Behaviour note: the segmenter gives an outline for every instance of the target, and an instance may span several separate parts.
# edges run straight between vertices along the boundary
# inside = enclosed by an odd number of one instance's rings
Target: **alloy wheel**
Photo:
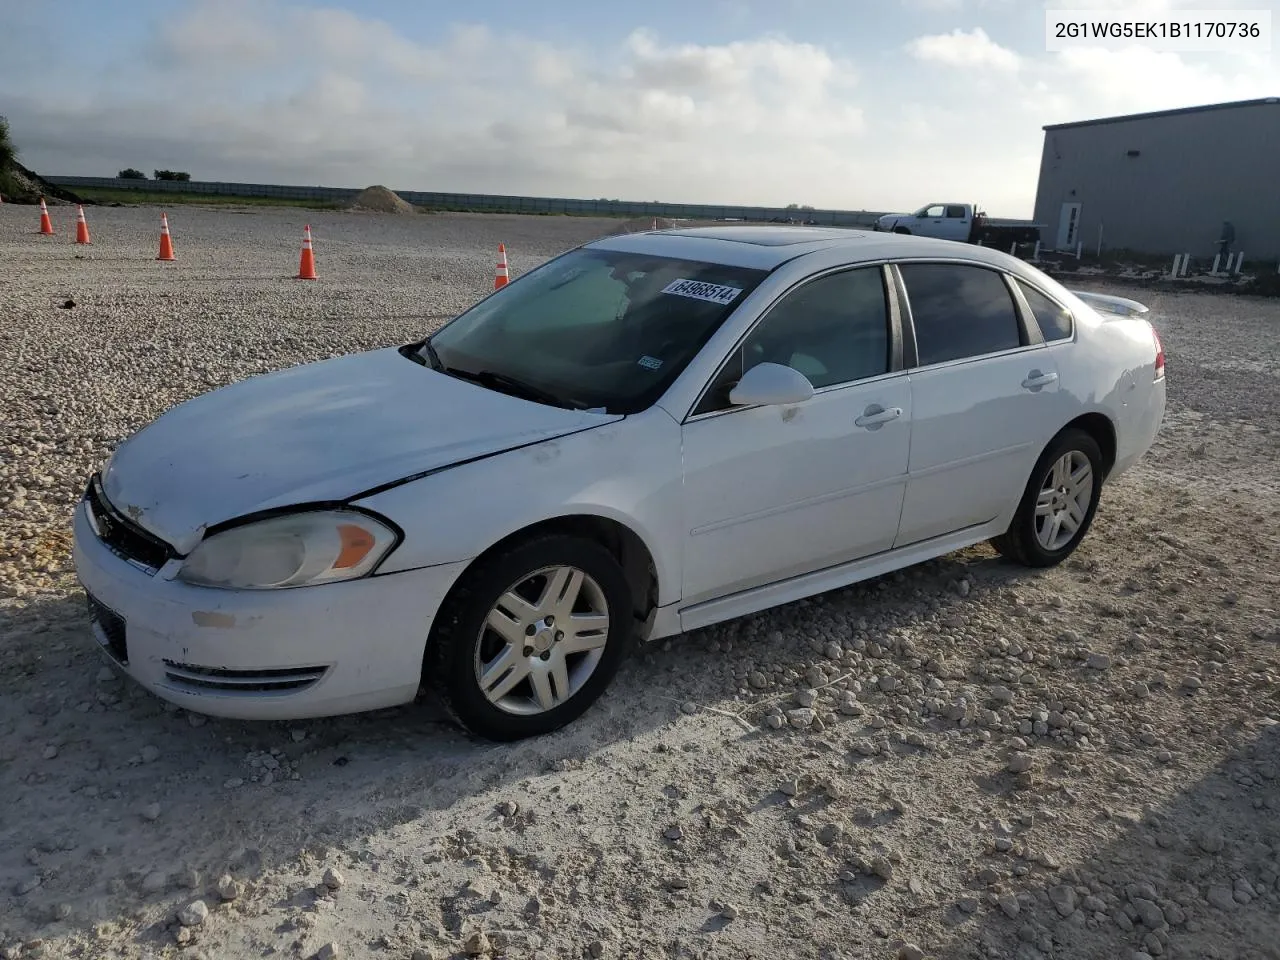
[[[1037,542],[1047,551],[1057,551],[1069,544],[1083,524],[1093,497],[1093,471],[1089,458],[1080,450],[1070,450],[1057,460],[1046,474],[1036,501],[1034,519]]]
[[[552,566],[530,573],[504,591],[488,611],[476,645],[474,659],[475,679],[488,702],[508,713],[527,716],[547,712],[566,702],[584,686],[600,662],[609,638],[610,610],[603,589],[591,576],[573,566]]]

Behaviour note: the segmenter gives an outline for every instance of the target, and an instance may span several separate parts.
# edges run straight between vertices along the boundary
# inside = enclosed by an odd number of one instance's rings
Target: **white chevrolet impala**
[[[830,590],[987,540],[1014,562],[1046,568],[1071,555],[1088,531],[1105,483],[1132,465],[1155,440],[1166,399],[1163,349],[1140,303],[1069,290],[1030,265],[989,248],[925,238],[812,227],[723,226],[627,235],[594,241],[551,260],[490,295],[422,341],[306,364],[245,380],[178,405],[120,445],[74,513],[75,561],[99,645],[118,667],[160,696],[196,712],[242,718],[301,718],[389,707],[433,688],[461,724],[479,736],[505,741],[548,732],[578,717],[606,688],[633,642],[669,636]]]

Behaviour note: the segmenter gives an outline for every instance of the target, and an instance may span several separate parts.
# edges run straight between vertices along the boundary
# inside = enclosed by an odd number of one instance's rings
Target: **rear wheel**
[[[1087,432],[1074,428],[1062,432],[1045,450],[1033,470],[1008,530],[990,542],[1003,555],[1027,566],[1048,567],[1061,563],[1076,549],[1090,527],[1098,505],[1103,481],[1103,459],[1098,443]]]
[[[601,695],[616,672],[630,644],[634,624],[630,591],[621,567],[607,550],[595,543],[561,534],[536,538],[486,560],[469,571],[441,608],[425,665],[427,678],[455,719],[473,733],[491,740],[512,741],[548,733],[576,719]]]

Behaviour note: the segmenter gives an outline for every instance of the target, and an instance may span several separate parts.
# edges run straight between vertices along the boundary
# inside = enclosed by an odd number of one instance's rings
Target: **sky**
[[[111,176],[124,167],[185,170],[193,179],[547,196],[908,211],[933,201],[976,201],[994,216],[1031,217],[1045,124],[1280,94],[1279,43],[1269,54],[1156,52],[1148,48],[1046,50],[1044,6],[1134,11],[1147,18],[1190,8],[1276,8],[1277,0],[803,0],[493,0],[465,5],[434,0],[134,0],[124,6],[96,0],[0,0],[0,114],[8,117],[22,163],[45,175]]]

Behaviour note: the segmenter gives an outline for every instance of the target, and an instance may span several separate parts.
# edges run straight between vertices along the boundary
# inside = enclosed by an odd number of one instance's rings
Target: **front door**
[[[895,538],[906,479],[912,420],[911,388],[904,371],[891,369],[892,341],[882,267],[862,267],[824,275],[793,290],[774,306],[736,349],[683,426],[686,542],[682,602],[692,604],[796,576],[888,549]],[[786,364],[806,375],[817,390],[811,400],[790,406],[733,407],[727,393],[746,370],[764,360]]]
[[[1078,202],[1062,203],[1059,224],[1057,242],[1056,246],[1058,250],[1070,250],[1075,248],[1079,232],[1079,221],[1082,204]]]
[[[900,266],[917,343],[918,363],[911,371],[913,420],[908,480],[896,546],[904,546],[991,521],[1019,497],[1057,418],[1063,417],[1055,358],[1042,342],[1031,345],[1006,282],[997,270],[975,265],[909,262]]]

